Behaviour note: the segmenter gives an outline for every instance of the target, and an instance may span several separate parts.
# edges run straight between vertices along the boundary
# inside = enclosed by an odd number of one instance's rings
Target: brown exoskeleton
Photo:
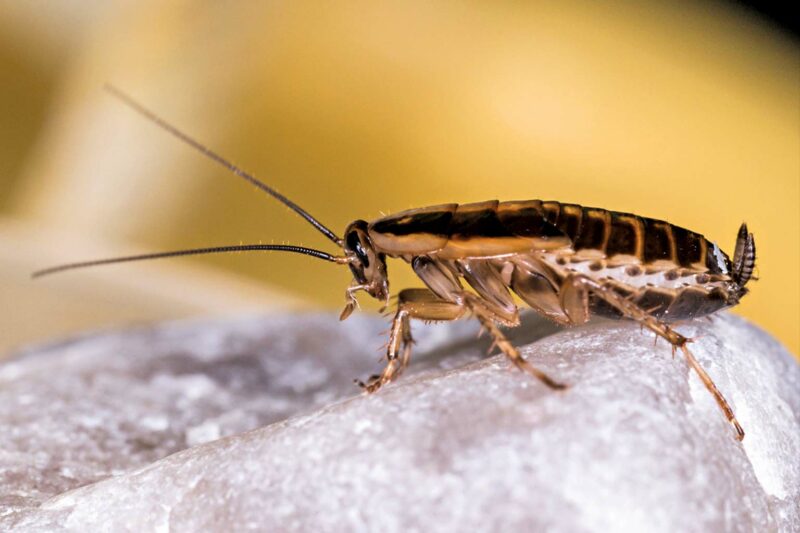
[[[111,86],[107,90],[158,125],[292,209],[343,250],[342,256],[291,245],[239,245],[175,251],[66,264],[38,271],[35,277],[80,267],[166,257],[237,251],[286,251],[308,255],[349,266],[353,276],[341,317],[344,321],[356,307],[355,294],[360,291],[388,304],[390,294],[386,265],[387,256],[407,261],[427,288],[400,290],[388,344],[385,369],[362,386],[370,393],[396,378],[409,363],[412,340],[409,320],[450,321],[472,314],[492,336],[495,344],[516,367],[535,376],[550,388],[562,390],[563,386],[525,360],[497,326],[519,326],[519,310],[511,292],[536,311],[562,325],[583,324],[593,314],[635,320],[669,342],[675,350],[680,348],[742,440],[744,433],[728,403],[688,349],[689,340],[670,327],[670,321],[698,318],[737,304],[745,294],[754,269],[755,251],[753,236],[743,223],[738,234],[733,262],[721,249],[698,234],[663,221],[623,213],[540,200],[506,202],[490,201],[465,205],[449,204],[410,210],[368,222],[359,219],[348,226],[342,239],[293,202],[175,128]],[[463,281],[473,290],[465,290]]]

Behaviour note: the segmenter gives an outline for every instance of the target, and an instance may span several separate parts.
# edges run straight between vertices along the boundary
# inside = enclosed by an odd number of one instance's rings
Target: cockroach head
[[[389,288],[385,258],[384,254],[376,250],[369,236],[367,221],[357,220],[349,225],[345,232],[343,245],[346,256],[349,260],[348,264],[354,277],[354,285],[365,291],[376,299],[384,301],[388,300]]]

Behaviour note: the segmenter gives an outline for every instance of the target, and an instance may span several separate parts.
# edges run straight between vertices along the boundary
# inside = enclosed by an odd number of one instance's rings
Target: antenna
[[[282,251],[302,254],[337,263],[347,263],[349,258],[332,255],[319,250],[290,245],[274,245],[251,244],[243,245],[212,247],[144,254],[64,264],[40,270],[32,273],[32,279],[68,270],[118,263],[164,258],[170,257],[233,252],[268,251]]]
[[[336,234],[295,203],[280,193],[224,158],[167,122],[126,94],[112,85],[106,83],[105,90],[149,120],[177,138],[195,149],[210,159],[225,167],[236,175],[246,180],[284,204],[303,218],[329,239],[341,247],[344,242]]]

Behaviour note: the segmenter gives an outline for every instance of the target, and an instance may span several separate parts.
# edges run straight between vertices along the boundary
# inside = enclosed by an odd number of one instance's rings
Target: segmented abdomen
[[[612,260],[616,257],[622,262],[627,258],[634,258],[643,265],[663,264],[708,271],[715,274],[728,273],[730,260],[712,243],[708,241],[700,234],[661,220],[637,216],[633,214],[555,202],[542,202],[545,218],[568,236],[576,253],[591,256],[591,252],[595,251]]]
[[[595,208],[537,200],[504,202],[494,201],[469,204],[447,204],[406,211],[376,220],[369,225],[369,231],[375,245],[387,254],[398,256],[430,255],[442,259],[455,259],[467,257],[485,257],[536,250],[550,251],[570,248],[576,259],[605,258],[623,264],[630,263],[671,265],[727,274],[729,265],[727,257],[701,235],[663,221]]]

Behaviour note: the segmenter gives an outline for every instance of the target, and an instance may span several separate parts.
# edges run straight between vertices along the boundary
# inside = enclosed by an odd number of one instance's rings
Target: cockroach
[[[679,349],[715,399],[741,441],[745,434],[727,401],[686,346],[691,340],[674,330],[669,323],[706,316],[737,304],[745,294],[755,266],[755,243],[745,223],[739,229],[733,259],[702,235],[664,221],[613,211],[551,201],[490,201],[467,204],[446,204],[408,210],[371,221],[357,220],[346,226],[343,239],[291,200],[157,116],[117,88],[107,86],[109,92],[150,121],[287,206],[341,249],[341,256],[301,246],[256,244],[190,249],[71,263],[36,271],[33,277],[84,267],[168,257],[231,252],[272,251],[300,253],[349,267],[354,279],[346,290],[346,305],[339,318],[346,319],[357,306],[356,293],[362,291],[388,305],[390,296],[386,257],[407,261],[426,287],[400,290],[390,331],[383,372],[359,384],[370,394],[397,378],[410,362],[412,339],[409,320],[450,321],[473,315],[493,338],[494,344],[517,368],[535,377],[552,390],[566,387],[524,359],[499,328],[519,326],[519,308],[511,293],[537,312],[561,325],[583,325],[593,314],[636,321],[670,343],[674,352]]]

